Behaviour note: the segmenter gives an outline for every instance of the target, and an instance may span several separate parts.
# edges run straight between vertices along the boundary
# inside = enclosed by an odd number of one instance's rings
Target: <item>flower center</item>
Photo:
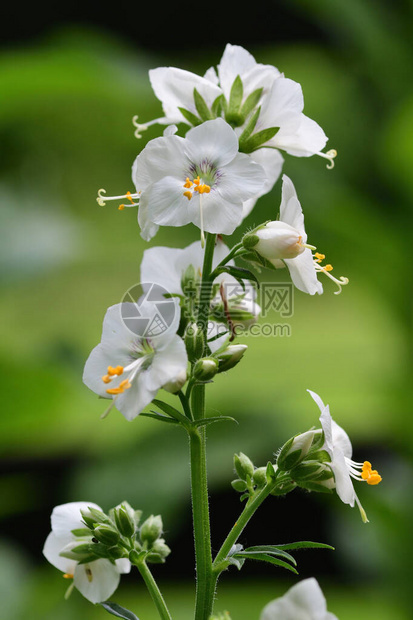
[[[125,367],[119,365],[115,367],[113,366],[108,366],[107,374],[102,377],[102,381],[107,385],[117,378],[127,374],[126,378],[122,380],[114,387],[108,387],[105,393],[116,396],[123,393],[132,386],[132,381],[140,371],[145,370],[151,365],[154,354],[154,350],[148,339],[143,339],[143,340],[135,343],[133,349],[130,353],[133,361]]]
[[[182,186],[187,189],[182,193],[189,201],[195,192],[200,194],[209,193],[211,189],[210,185],[208,185],[202,182],[199,175],[191,181],[189,177],[187,177],[185,182]]]

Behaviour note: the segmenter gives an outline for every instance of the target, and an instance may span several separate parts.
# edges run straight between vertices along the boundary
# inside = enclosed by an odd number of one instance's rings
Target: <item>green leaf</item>
[[[267,142],[276,135],[279,130],[279,127],[270,127],[272,128],[265,129],[254,134],[242,143],[242,150],[240,144],[240,150],[245,153],[250,153],[260,148],[263,144]]]
[[[225,272],[231,275],[239,281],[245,291],[245,286],[243,280],[250,280],[254,281],[259,288],[260,283],[255,274],[248,269],[242,267],[227,265],[222,267],[221,267],[216,270],[219,274]]]
[[[229,98],[229,102],[228,113],[238,113],[240,108],[243,96],[243,84],[240,75],[237,75],[232,85]]]
[[[140,620],[134,613],[127,609],[113,602],[107,601],[100,604],[103,608],[111,614],[117,617],[122,618],[125,620]]]
[[[238,558],[231,556],[232,557],[228,557],[226,561],[230,564],[235,565],[240,571],[246,559]]]
[[[187,424],[189,419],[176,409],[167,403],[157,399],[155,399],[151,402],[162,411],[171,417],[180,422]]]
[[[292,543],[284,544],[280,544],[274,545],[277,549],[290,550],[300,549],[319,548],[323,548],[333,550],[335,550],[335,548],[327,544],[315,542],[307,541],[299,541]]]
[[[193,95],[196,109],[202,121],[212,120],[213,117],[204,99],[197,90],[198,89],[194,88]]]
[[[270,555],[263,553],[255,553],[243,551],[243,552],[236,554],[235,558],[242,558],[268,562],[269,563],[286,569],[297,574],[299,574],[297,570],[289,564],[281,560],[277,559]]]
[[[71,530],[72,534],[76,537],[83,537],[87,536],[90,537],[92,534],[92,530],[88,528],[79,528]]]
[[[241,135],[239,138],[239,150],[243,152],[244,150],[244,145],[248,140],[254,130],[261,111],[261,107],[259,107],[251,117],[248,122]]]
[[[224,106],[225,99],[223,94],[220,94],[214,101],[211,107],[211,113],[214,118],[216,118],[220,116],[223,110]]]
[[[196,115],[182,107],[178,107],[179,110],[184,117],[188,122],[191,125],[195,126],[200,125],[202,121]]]
[[[276,555],[284,558],[296,566],[297,563],[294,557],[285,551],[273,545],[262,545],[250,547],[245,549],[245,552],[254,552],[265,553],[269,555]]]
[[[202,426],[217,422],[224,421],[230,421],[234,422],[238,424],[237,420],[229,416],[218,416],[214,417],[204,418],[200,420],[196,420],[191,423],[191,426],[196,427]]]
[[[178,424],[178,421],[167,416],[165,416],[157,412],[154,412],[148,413],[145,412],[140,414],[140,416],[151,418],[159,421],[174,424]]]
[[[263,88],[259,88],[252,92],[247,98],[241,108],[241,115],[246,118],[251,111],[255,108],[259,101],[263,90]]]

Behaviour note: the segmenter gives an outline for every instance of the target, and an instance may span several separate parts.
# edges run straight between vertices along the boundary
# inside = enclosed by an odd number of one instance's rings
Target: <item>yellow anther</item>
[[[122,373],[123,375],[123,370],[124,370],[122,366],[118,365],[117,367],[108,366],[108,374],[109,376],[113,376],[118,375],[119,377]]]
[[[113,395],[121,394],[122,393],[127,389],[131,388],[131,383],[127,380],[123,380],[119,385],[118,387],[114,388],[110,388],[106,390],[107,393]]]
[[[125,205],[124,204],[120,204],[118,208],[118,210],[122,211],[123,210],[125,209]]]
[[[196,185],[199,185],[200,183],[200,179],[199,174],[197,177],[193,179],[193,183]]]
[[[130,191],[127,191],[125,195],[125,196],[133,205],[134,201],[134,200],[132,196]]]
[[[65,573],[64,575],[63,573],[63,578],[66,579],[73,579],[74,577],[74,575],[69,573]]]
[[[188,200],[191,200],[192,196],[192,193],[188,190],[183,193],[184,196],[187,197]]]
[[[374,473],[367,479],[367,483],[370,485],[376,485],[380,483],[382,479],[382,478],[378,473]]]
[[[191,188],[193,184],[187,176],[186,181],[184,185],[185,188]]]
[[[108,382],[109,384],[112,380],[112,379],[109,375],[106,375],[102,377],[102,381],[107,384]]]
[[[320,262],[325,259],[325,255],[317,252],[313,255],[316,257],[318,263],[319,262]]]
[[[363,464],[362,469],[363,471],[367,470],[371,470],[372,466],[370,462],[366,461]]]
[[[330,264],[328,264],[323,267],[323,268],[325,271],[329,271],[328,272],[333,270],[333,266]]]

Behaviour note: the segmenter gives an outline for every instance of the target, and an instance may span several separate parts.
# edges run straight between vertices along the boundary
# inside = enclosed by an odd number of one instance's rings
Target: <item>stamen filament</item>
[[[337,155],[337,151],[335,149],[331,149],[325,153],[321,152],[315,153],[319,156],[329,160],[329,164],[326,165],[327,169],[333,169],[335,165],[334,159]]]
[[[139,199],[139,193],[132,193],[128,191],[125,195],[111,196],[106,196],[106,190],[102,188],[98,192],[98,196],[96,200],[100,206],[105,206],[107,201],[119,200],[125,198],[132,204],[129,205],[121,204],[119,209],[122,210],[127,206],[138,206],[138,203],[133,201]]]

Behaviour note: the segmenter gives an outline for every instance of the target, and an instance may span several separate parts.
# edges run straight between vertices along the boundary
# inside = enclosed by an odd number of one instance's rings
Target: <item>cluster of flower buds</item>
[[[140,525],[142,512],[134,510],[126,501],[109,511],[108,515],[101,511],[92,507],[81,511],[82,517],[86,526],[86,530],[91,538],[90,542],[84,543],[71,550],[72,558],[82,562],[90,562],[99,558],[106,558],[112,561],[121,558],[129,558],[132,564],[136,564],[141,560],[152,563],[163,563],[170,552],[163,538],[161,538],[163,528],[161,516],[151,516]]]
[[[284,472],[288,472],[292,482],[296,485],[308,490],[323,492],[329,492],[335,487],[333,473],[329,465],[330,457],[328,453],[323,449],[324,443],[324,432],[320,429],[314,429],[297,435],[288,440],[280,450],[277,456],[277,468]]]

